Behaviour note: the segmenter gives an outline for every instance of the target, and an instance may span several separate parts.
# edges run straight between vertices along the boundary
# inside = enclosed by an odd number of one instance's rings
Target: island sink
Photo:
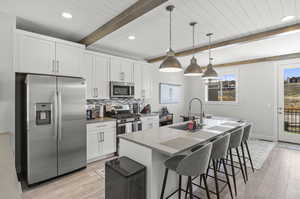
[[[179,130],[186,130],[184,131],[189,130],[188,125],[188,123],[186,123],[184,124],[177,125],[168,127],[171,128]],[[194,132],[201,130],[202,129],[204,125],[202,124],[200,124],[196,129],[192,130],[189,131]]]

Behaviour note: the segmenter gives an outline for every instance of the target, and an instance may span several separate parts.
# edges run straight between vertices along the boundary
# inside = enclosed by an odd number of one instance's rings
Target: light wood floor
[[[246,185],[244,183],[240,174],[238,177],[238,194],[237,199],[300,199],[300,151],[277,145],[273,150],[264,165],[262,169],[258,170],[254,173],[248,169],[249,173],[250,173],[249,180]],[[24,191],[23,196],[24,199],[104,199],[104,161],[99,161],[89,165],[87,169],[59,178]],[[231,198],[226,188],[221,194],[221,198],[227,199]],[[194,193],[205,198],[205,194],[202,190],[200,193]],[[213,189],[215,184],[211,180],[208,185]],[[211,198],[216,198],[215,196],[211,194]]]

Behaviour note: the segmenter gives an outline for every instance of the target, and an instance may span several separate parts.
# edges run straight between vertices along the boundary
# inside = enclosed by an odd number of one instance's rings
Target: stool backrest
[[[235,130],[229,134],[231,134],[230,138],[229,147],[230,148],[235,148],[239,146],[240,146],[243,136],[243,130],[244,129],[240,128],[236,130]]]
[[[250,124],[246,125],[244,128],[244,132],[242,141],[244,142],[248,140],[249,139],[252,127],[252,125]]]
[[[199,149],[193,152],[182,160],[179,164],[176,170],[177,173],[181,175],[188,176],[197,176],[206,173],[206,171],[208,167],[209,161],[211,154],[212,145],[210,142]]]
[[[226,157],[229,145],[230,138],[231,134],[229,133],[217,139],[212,142],[212,147],[211,158],[214,160],[218,160],[218,159]]]

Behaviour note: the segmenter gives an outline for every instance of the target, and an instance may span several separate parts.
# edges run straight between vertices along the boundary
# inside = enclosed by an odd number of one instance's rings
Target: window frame
[[[235,105],[239,103],[239,70],[237,69],[235,70],[230,70],[218,71],[218,75],[221,76],[228,75],[232,74],[235,75],[236,79],[235,92],[235,101],[208,101],[208,86],[206,83],[204,87],[205,93],[205,104],[220,105],[228,104],[229,105]],[[221,91],[222,93],[222,88]]]

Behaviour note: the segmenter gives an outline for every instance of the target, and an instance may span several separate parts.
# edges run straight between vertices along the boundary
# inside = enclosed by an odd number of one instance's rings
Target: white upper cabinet
[[[133,63],[127,60],[119,58],[113,57],[111,57],[110,64],[110,77],[111,81],[128,82],[133,82]]]
[[[82,69],[82,74],[86,80],[87,84],[87,99],[109,99],[109,58],[93,52],[88,52],[87,50],[84,54],[84,66]]]
[[[83,55],[83,50],[79,48],[66,44],[64,44],[56,42],[56,61],[57,73],[61,75],[70,76],[81,76],[80,73],[80,69],[82,61]]]
[[[122,77],[122,72],[121,74],[122,68],[122,63],[121,59],[113,58],[111,58],[110,61],[110,80],[113,81],[125,81],[121,79],[124,79],[124,77]]]
[[[134,73],[133,77],[135,86],[135,98],[137,99],[141,99],[143,96],[142,82],[143,80],[142,76],[143,66],[141,63],[134,63]]]
[[[142,70],[143,75],[142,80],[142,98],[147,99],[151,99],[153,96],[153,90],[154,82],[154,78],[156,78],[155,71],[152,69],[154,68],[153,65],[144,63],[146,64],[143,65],[143,72]]]
[[[95,60],[94,73],[95,85],[98,98],[105,99],[109,99],[109,58],[104,56],[99,55],[95,55]]]
[[[93,74],[94,76],[94,55],[86,52],[84,54],[83,63],[83,67],[81,68],[81,72],[82,76],[86,81],[86,86],[87,84],[86,91],[86,97],[87,99],[91,99],[95,98],[96,94],[95,93],[95,84]]]
[[[16,56],[16,68],[17,72],[33,73],[50,74],[55,73],[55,42],[49,40],[39,39],[26,35],[21,35],[21,34],[16,37],[17,41]]]
[[[133,82],[133,63],[129,61],[125,60],[122,62],[121,71],[121,75],[125,76],[122,78],[124,82]]]
[[[51,74],[69,76],[81,76],[80,72],[81,70],[83,54],[84,50],[84,46],[82,45],[53,38],[37,34],[19,30],[17,30],[16,33],[15,60],[15,71],[18,72],[30,73],[43,74]]]

